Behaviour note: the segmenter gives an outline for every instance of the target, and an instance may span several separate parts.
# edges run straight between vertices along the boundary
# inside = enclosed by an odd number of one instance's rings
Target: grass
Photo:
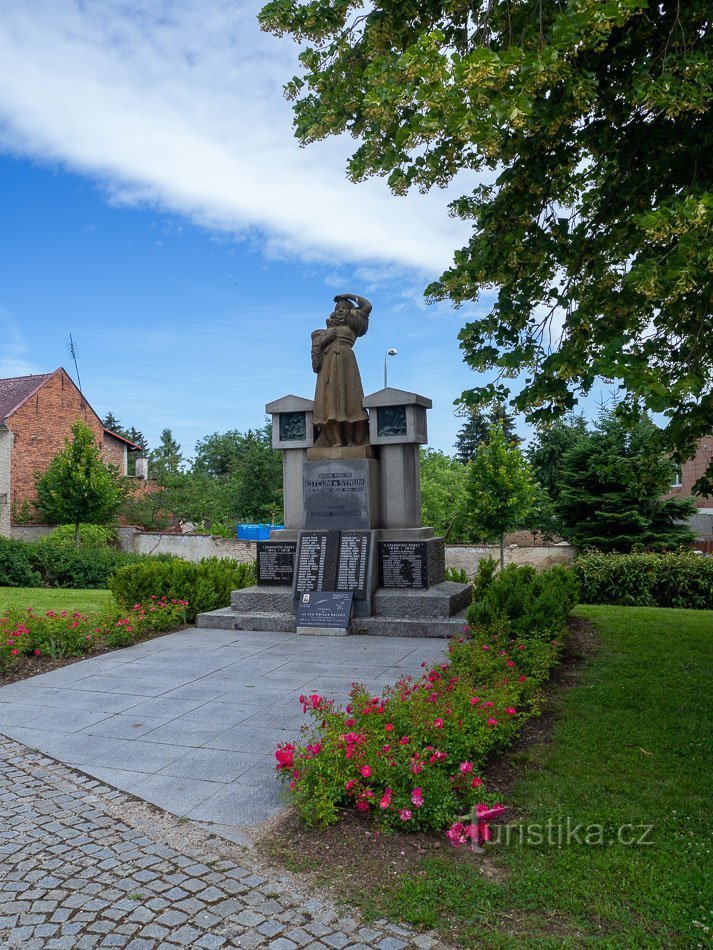
[[[102,612],[106,609],[114,607],[114,600],[109,590],[84,589],[34,588],[0,587],[0,613],[10,608],[21,608],[32,607],[38,613],[51,610],[89,613]]]
[[[485,856],[424,847],[424,856],[406,870],[391,874],[386,862],[381,874],[351,876],[351,898],[373,916],[386,916],[420,927],[437,928],[445,937],[464,946],[543,947],[579,946],[595,942],[603,947],[668,946],[691,947],[709,945],[713,931],[711,915],[712,848],[711,787],[713,611],[580,606],[575,614],[599,628],[598,649],[579,671],[575,687],[556,691],[553,701],[554,724],[549,738],[510,757],[517,779],[505,803],[510,807],[510,843],[503,828],[500,841],[490,845]],[[577,832],[567,841],[567,819]],[[539,832],[542,844],[527,843]],[[617,840],[620,827],[627,842]]]

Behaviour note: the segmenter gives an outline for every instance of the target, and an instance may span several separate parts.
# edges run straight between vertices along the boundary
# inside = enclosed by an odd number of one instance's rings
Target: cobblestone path
[[[119,947],[134,950],[175,947],[265,947],[277,950],[308,948],[400,950],[407,947],[428,950],[439,945],[431,936],[414,934],[383,921],[368,926],[326,901],[310,895],[301,881],[261,869],[250,850],[167,814],[0,735],[0,946],[4,948],[81,950],[98,947]]]

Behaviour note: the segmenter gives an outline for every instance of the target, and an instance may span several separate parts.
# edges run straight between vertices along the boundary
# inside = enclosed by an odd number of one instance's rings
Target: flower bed
[[[46,656],[54,660],[85,655],[104,648],[124,647],[151,635],[177,628],[186,623],[188,603],[184,600],[153,596],[144,603],[134,605],[133,609],[123,616],[115,612],[91,616],[69,611],[37,613],[30,607],[24,610],[10,609],[0,619],[0,674],[9,673],[22,663],[24,658]]]
[[[300,699],[313,720],[303,745],[281,745],[276,752],[278,769],[291,790],[297,810],[309,825],[327,825],[337,820],[343,808],[372,813],[383,827],[419,830],[441,830],[479,807],[488,808],[481,768],[489,753],[508,744],[526,719],[538,711],[538,688],[558,658],[559,642],[537,640],[517,642],[495,632],[484,643],[467,637],[449,645],[449,660],[426,671],[420,679],[405,677],[376,697],[357,684],[344,711],[317,694]],[[485,834],[474,823],[463,825],[469,836]],[[455,838],[465,832],[457,828]]]
[[[428,668],[418,680],[406,676],[374,697],[362,686],[354,684],[348,705],[343,709],[317,694],[301,698],[303,709],[312,718],[301,744],[283,744],[275,751],[278,772],[290,790],[297,811],[308,824],[325,826],[337,821],[345,808],[370,815],[385,829],[436,831],[447,828],[451,843],[488,840],[488,820],[502,814],[502,807],[489,799],[481,772],[489,754],[508,745],[526,720],[539,712],[540,689],[558,659],[568,613],[575,601],[574,585],[554,570],[548,578],[523,568],[511,568],[496,577],[486,564],[475,586],[483,601],[496,606],[489,623],[478,625],[449,646],[447,661]],[[546,609],[556,588],[559,596],[555,611]]]

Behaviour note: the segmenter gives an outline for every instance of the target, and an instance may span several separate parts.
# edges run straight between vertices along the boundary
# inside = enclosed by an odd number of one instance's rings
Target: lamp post
[[[398,351],[394,348],[388,348],[385,354],[384,363],[384,388],[387,388],[387,365],[388,357],[398,355]]]

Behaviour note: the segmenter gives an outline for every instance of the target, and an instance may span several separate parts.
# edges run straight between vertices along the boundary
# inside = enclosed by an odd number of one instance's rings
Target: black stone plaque
[[[369,464],[366,459],[332,461],[310,461],[304,464],[304,483],[305,525],[306,529],[365,530],[370,529]]]
[[[370,540],[370,531],[341,531],[340,540],[336,584],[336,591],[353,591],[355,599],[363,600],[366,596],[368,571]]]
[[[417,588],[422,589],[428,587],[428,566],[427,543],[421,542],[381,541],[378,545],[379,586],[385,588]]]
[[[349,626],[353,603],[353,592],[318,591],[304,592],[300,597],[298,602],[296,623],[297,627],[325,627],[345,629]]]
[[[298,549],[294,574],[294,593],[296,597],[306,591],[335,590],[339,537],[338,532],[323,531],[321,532],[301,532],[299,536]]]
[[[259,586],[284,585],[292,586],[293,581],[294,565],[297,543],[293,542],[259,541],[257,545],[257,582]]]

